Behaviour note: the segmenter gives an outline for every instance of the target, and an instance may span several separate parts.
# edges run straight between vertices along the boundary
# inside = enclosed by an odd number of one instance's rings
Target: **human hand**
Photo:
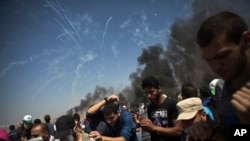
[[[83,133],[78,131],[79,132],[75,132],[76,137],[76,141],[82,141],[83,139]]]
[[[203,140],[209,138],[213,133],[213,127],[208,125],[206,122],[202,121],[201,122],[197,122],[186,128],[187,134],[191,137],[196,140]]]
[[[136,124],[139,124],[140,123],[140,119],[138,114],[137,113],[133,113],[132,115],[134,120]]]
[[[154,126],[155,126],[150,119],[146,118],[147,119],[142,119],[140,123],[141,128],[146,131],[151,132],[154,130]]]
[[[235,108],[237,112],[237,114],[242,124],[250,124],[250,82],[247,82],[245,86],[242,87],[242,88],[232,95],[231,103]]]
[[[74,132],[81,132],[82,130],[83,129],[79,126],[75,126],[77,127],[74,127]]]
[[[89,138],[92,138],[99,141],[102,141],[102,135],[97,131],[91,131],[89,134]]]
[[[116,95],[112,95],[110,96],[106,99],[110,102],[114,102],[115,101],[119,102],[119,97]]]
[[[22,136],[21,139],[21,141],[27,141],[29,140],[25,137],[27,136]]]

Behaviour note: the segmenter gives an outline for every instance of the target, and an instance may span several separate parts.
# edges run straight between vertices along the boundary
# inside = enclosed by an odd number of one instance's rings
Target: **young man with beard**
[[[181,139],[181,134],[182,130],[181,121],[176,121],[178,115],[178,111],[176,105],[177,101],[173,98],[169,97],[166,95],[162,93],[162,90],[158,80],[154,77],[152,76],[148,76],[150,77],[147,77],[142,81],[141,86],[143,89],[147,97],[150,101],[151,102],[148,106],[147,109],[148,115],[148,119],[143,119],[140,124],[142,129],[147,131],[151,133],[151,140],[154,141],[163,141],[167,140],[172,141],[180,141]]]
[[[195,124],[187,130],[189,135],[196,139],[205,139],[214,134],[213,138],[216,139],[221,136],[223,136],[225,140],[227,139],[229,134],[228,130],[231,124],[235,125],[250,124],[250,53],[250,33],[248,29],[247,25],[243,18],[236,14],[228,11],[222,11],[210,17],[202,23],[198,31],[197,36],[197,42],[200,47],[202,57],[203,57],[213,71],[220,76],[224,82],[220,86],[218,85],[219,81],[216,87],[221,91],[216,91],[216,95],[213,97],[217,105],[217,112],[219,116],[219,125],[215,127],[207,126],[203,122]],[[226,132],[221,132],[224,130]]]

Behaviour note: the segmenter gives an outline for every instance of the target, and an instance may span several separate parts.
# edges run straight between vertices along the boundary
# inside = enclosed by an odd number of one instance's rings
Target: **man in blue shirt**
[[[104,141],[102,140],[123,141],[135,141],[139,140],[137,138],[135,128],[136,130],[136,125],[130,112],[121,108],[119,108],[119,105],[115,102],[119,102],[119,97],[115,95],[110,95],[112,96],[107,97],[95,104],[89,107],[87,111],[87,116],[90,125],[94,125],[91,123],[93,120],[98,122],[96,128],[97,129],[90,129],[93,131],[89,131],[89,137],[96,139],[94,140],[99,140]],[[99,121],[98,121],[93,117],[98,118]],[[95,116],[96,114],[100,116]]]

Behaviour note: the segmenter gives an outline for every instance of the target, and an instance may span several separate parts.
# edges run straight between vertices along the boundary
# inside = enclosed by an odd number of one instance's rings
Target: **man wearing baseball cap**
[[[33,120],[32,122],[32,116],[28,114],[29,115],[25,115],[23,118],[23,123],[21,125],[20,130],[19,128],[17,132],[18,136],[18,139],[21,140],[27,140],[31,139],[31,130],[33,123],[32,124]]]
[[[177,108],[179,112],[179,114],[177,118],[177,121],[181,119],[183,128],[188,128],[193,124],[202,121],[209,126],[211,124],[213,124],[214,119],[213,115],[211,111],[208,107],[204,106],[202,106],[202,100],[198,97],[192,97],[183,100],[177,103]],[[190,141],[194,140],[189,136],[187,136],[187,140]],[[207,139],[206,141],[210,141],[213,139],[209,138],[211,139]]]

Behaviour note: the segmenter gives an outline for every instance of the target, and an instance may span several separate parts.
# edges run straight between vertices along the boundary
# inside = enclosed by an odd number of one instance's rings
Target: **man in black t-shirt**
[[[143,80],[141,85],[144,91],[151,103],[149,105],[147,111],[148,109],[148,119],[144,119],[141,121],[141,125],[142,129],[147,131],[151,133],[151,140],[154,141],[160,141],[167,140],[176,141],[180,141],[181,139],[182,126],[180,121],[176,121],[178,115],[178,111],[176,105],[177,101],[173,98],[166,96],[168,95],[162,94],[162,90],[160,85],[158,81],[155,77],[151,76],[149,76]]]

